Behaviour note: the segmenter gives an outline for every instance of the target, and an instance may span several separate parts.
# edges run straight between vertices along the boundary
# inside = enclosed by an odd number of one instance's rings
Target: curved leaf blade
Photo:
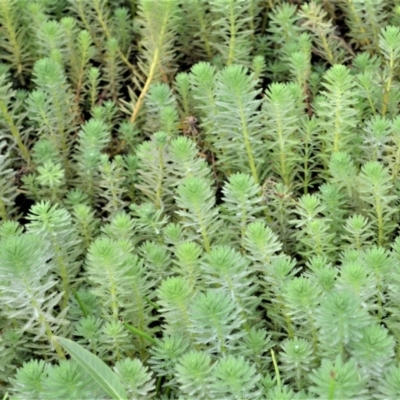
[[[117,375],[98,357],[87,350],[80,345],[66,338],[53,336],[53,339],[61,345],[71,356],[103,389],[109,395],[116,400],[127,400],[127,395],[125,390]]]

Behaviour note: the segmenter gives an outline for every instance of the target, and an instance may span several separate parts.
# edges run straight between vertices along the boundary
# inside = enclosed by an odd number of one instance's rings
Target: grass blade
[[[109,395],[116,400],[127,400],[127,395],[123,386],[115,373],[99,358],[78,344],[66,338],[53,336],[53,339],[61,345],[71,356],[103,389]]]

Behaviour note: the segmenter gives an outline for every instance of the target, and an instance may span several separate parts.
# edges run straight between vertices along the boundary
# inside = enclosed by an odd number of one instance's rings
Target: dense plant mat
[[[399,205],[400,197],[400,0],[277,1],[255,0],[0,0],[0,392],[10,399],[400,399],[400,263]]]

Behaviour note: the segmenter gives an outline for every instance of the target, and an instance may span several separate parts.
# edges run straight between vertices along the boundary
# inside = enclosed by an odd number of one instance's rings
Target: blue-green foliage
[[[25,399],[216,399],[400,399],[400,238],[399,234],[400,158],[400,16],[398,2],[383,0],[355,2],[228,0],[0,0],[0,394],[6,398]]]

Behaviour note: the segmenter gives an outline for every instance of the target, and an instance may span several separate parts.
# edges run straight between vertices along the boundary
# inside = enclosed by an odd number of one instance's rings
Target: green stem
[[[279,149],[280,167],[281,171],[280,171],[283,181],[286,186],[290,187],[290,183],[289,174],[286,167],[287,166],[286,157],[286,153],[288,153],[288,149],[285,146],[286,141],[283,134],[283,129],[282,122],[281,118],[277,118],[277,131],[279,143]]]
[[[14,123],[13,119],[9,112],[5,103],[0,100],[0,115],[2,115],[20,151],[22,157],[29,166],[31,162],[29,151],[23,143],[22,138],[20,132]]]
[[[56,351],[61,360],[66,358],[64,353],[60,345],[52,340],[53,336],[54,336],[49,323],[43,313],[36,299],[30,291],[29,288],[29,283],[26,283],[27,289],[27,291],[31,298],[30,297],[30,302],[34,311],[34,315],[38,315],[37,319],[38,319],[39,323],[44,327],[44,329],[49,341],[53,344]]]
[[[5,203],[1,198],[0,200],[0,218],[4,221],[8,220],[7,210],[6,209]]]
[[[335,372],[333,371],[331,371],[331,374],[329,383],[328,396],[328,400],[335,400],[335,383],[336,385],[335,376]]]
[[[206,23],[204,19],[204,14],[201,9],[200,10],[198,6],[200,3],[195,2],[192,6],[197,8],[196,9],[196,15],[201,27],[201,36],[203,40],[206,53],[208,58],[211,59],[212,55],[212,52],[208,37],[208,34],[209,30],[206,25]]]
[[[163,170],[164,166],[163,149],[159,147],[158,151],[159,155],[159,169],[160,173],[159,174],[156,192],[156,199],[155,204],[158,209],[162,209],[162,194],[163,184],[162,186],[164,175]]]
[[[244,141],[245,146],[251,172],[256,184],[259,184],[259,179],[254,159],[253,152],[250,140],[249,133],[244,113],[242,104],[239,105],[240,111],[240,115],[243,135]]]
[[[377,216],[378,232],[378,246],[382,246],[384,238],[384,231],[382,209],[381,204],[379,198],[379,196],[375,196],[375,211]]]
[[[235,50],[236,33],[234,15],[233,5],[234,1],[230,1],[230,13],[229,17],[230,21],[230,31],[229,52],[228,56],[227,63],[228,66],[232,64],[234,62]]]
[[[211,252],[210,241],[208,237],[207,232],[200,210],[196,210],[196,214],[199,222],[201,233],[203,239],[204,245],[204,247],[207,253]]]
[[[85,318],[86,317],[88,316],[88,313],[77,292],[74,292],[74,296]]]
[[[281,388],[281,381],[280,374],[276,359],[275,354],[275,353],[272,348],[271,351],[271,355],[273,363],[276,376],[277,384],[278,387]]]
[[[393,76],[394,66],[394,56],[392,51],[391,53],[389,63],[389,76],[385,86],[383,99],[382,110],[381,112],[382,116],[385,116],[388,107],[389,101],[389,96],[391,88]]]

